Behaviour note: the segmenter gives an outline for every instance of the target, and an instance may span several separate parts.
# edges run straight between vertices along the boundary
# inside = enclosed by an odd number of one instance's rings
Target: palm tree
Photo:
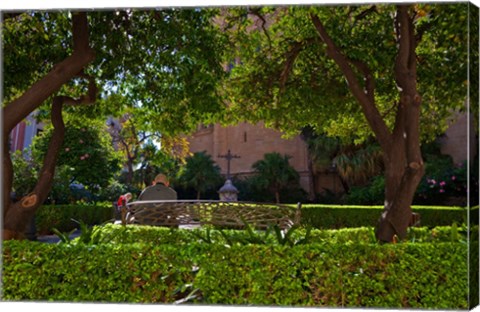
[[[290,156],[286,155],[281,155],[276,152],[271,153],[264,154],[264,159],[258,161],[253,164],[252,167],[257,174],[257,180],[261,186],[266,188],[273,192],[277,203],[280,203],[280,191],[292,185],[298,185],[299,181],[299,175],[293,167],[289,163]]]
[[[220,167],[212,160],[211,156],[206,154],[206,152],[197,152],[186,159],[186,164],[181,170],[179,176],[179,182],[186,187],[191,187],[195,189],[197,193],[197,199],[200,199],[202,193],[217,186],[217,185],[221,183],[222,178],[220,172]]]
[[[346,192],[349,193],[349,185],[358,185],[367,182],[370,178],[379,174],[383,171],[383,164],[382,153],[378,145],[367,142],[361,145],[347,144],[343,143],[337,138],[333,137],[329,137],[323,134],[319,135],[308,129],[306,129],[303,134],[308,147],[309,157],[312,163],[312,174],[324,171],[333,166],[337,170],[341,182]]]

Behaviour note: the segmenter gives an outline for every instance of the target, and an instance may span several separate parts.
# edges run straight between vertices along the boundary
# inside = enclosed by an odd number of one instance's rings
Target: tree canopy
[[[446,129],[448,117],[456,111],[467,107],[469,67],[468,41],[470,3],[449,4],[423,4],[320,6],[248,7],[231,9],[224,16],[222,27],[230,36],[232,47],[229,58],[233,66],[224,86],[226,98],[231,102],[229,115],[235,120],[265,121],[266,125],[293,134],[299,133],[303,127],[312,127],[317,133],[340,137],[347,143],[360,143],[373,137],[379,144],[385,168],[385,204],[376,231],[376,237],[382,242],[392,242],[396,237],[405,238],[412,216],[411,205],[416,189],[426,170],[420,147],[422,141],[431,140]]]
[[[397,54],[398,44],[393,25],[396,12],[395,5],[368,5],[263,7],[233,9],[225,16],[224,28],[229,34],[232,42],[236,43],[231,51],[230,60],[239,60],[232,69],[225,86],[231,105],[232,116],[242,119],[265,120],[268,126],[278,128],[291,134],[297,134],[304,126],[311,125],[317,132],[340,137],[349,142],[361,143],[373,134],[355,98],[349,90],[349,85],[336,63],[327,55],[327,47],[319,36],[310,15],[315,14],[321,19],[326,31],[349,61],[362,67],[355,68],[355,77],[363,80],[363,70],[369,70],[371,86],[362,81],[362,87],[371,87],[374,93],[376,106],[389,129],[394,129],[396,104],[399,100],[399,87],[394,78],[395,61]],[[423,139],[432,139],[445,130],[447,119],[454,109],[464,109],[468,85],[467,68],[468,4],[416,4],[414,17],[415,35],[419,42],[416,50],[418,65],[418,89],[422,96],[421,129]]]
[[[216,81],[224,74],[219,57],[222,50],[222,39],[221,34],[211,20],[216,11],[212,9],[205,10],[185,9],[159,9],[147,10],[131,9],[133,10],[95,11],[87,13],[89,32],[89,42],[95,53],[95,59],[85,68],[85,74],[93,77],[101,95],[96,105],[65,108],[70,111],[80,111],[88,117],[110,114],[114,115],[123,106],[135,107],[144,117],[145,125],[158,131],[176,133],[191,130],[200,121],[208,120],[221,111],[222,105],[219,100],[216,88]],[[20,95],[36,81],[45,75],[59,62],[68,56],[72,51],[71,12],[42,12],[34,11],[21,14],[3,21],[4,75],[4,95],[6,104]],[[79,95],[85,89],[80,79],[76,78],[63,87],[62,92],[72,96]],[[111,94],[122,95],[125,99],[115,101],[105,100]]]
[[[134,108],[137,116],[143,116],[143,131],[159,131],[167,136],[190,131],[200,122],[211,122],[224,107],[218,95],[217,82],[224,74],[220,57],[223,50],[223,36],[212,19],[217,9],[172,9],[126,9],[106,11],[75,12],[61,11],[55,12],[37,11],[6,14],[2,22],[2,33],[4,65],[3,144],[3,197],[4,233],[6,239],[19,237],[25,225],[45,198],[51,187],[56,165],[65,135],[64,113],[89,119],[104,118],[109,115],[116,117],[126,107]],[[14,178],[11,158],[8,147],[8,135],[14,127],[31,113],[40,108],[42,117],[52,119],[52,134],[36,184],[32,191],[17,203],[11,202],[10,197]],[[110,100],[117,94],[116,100]]]

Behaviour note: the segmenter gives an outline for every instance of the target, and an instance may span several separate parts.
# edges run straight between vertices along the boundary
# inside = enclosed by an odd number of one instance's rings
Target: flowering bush
[[[462,205],[467,205],[467,194],[468,187],[467,178],[467,168],[466,163],[462,163],[454,165],[450,159],[441,157],[443,158],[434,159],[432,162],[426,162],[426,172],[417,190],[415,201],[416,204],[443,204],[447,205],[451,204]]]

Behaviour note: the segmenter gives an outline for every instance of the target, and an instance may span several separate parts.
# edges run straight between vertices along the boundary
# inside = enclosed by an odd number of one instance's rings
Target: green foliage
[[[450,156],[441,154],[439,147],[437,143],[431,143],[423,146],[422,151],[424,156],[425,166],[425,173],[423,178],[418,187],[413,203],[417,205],[460,205],[465,206],[467,203],[467,163],[454,164]],[[351,187],[349,194],[346,195],[344,199],[345,204],[374,205],[382,204],[384,200],[385,184],[385,178],[382,176],[374,176],[367,185]],[[478,164],[476,159],[471,171],[470,182],[470,187],[472,198],[478,198],[478,174],[474,175],[475,169],[475,163]]]
[[[233,177],[232,182],[239,191],[238,199],[243,201],[264,202],[270,203],[275,201],[275,194],[268,189],[262,186],[257,175],[253,175],[248,177]],[[281,200],[285,203],[291,203],[306,202],[308,193],[298,184],[294,183],[287,186],[287,187],[281,190]]]
[[[220,167],[216,165],[211,156],[206,154],[206,152],[198,152],[187,158],[185,166],[181,168],[176,179],[183,187],[192,187],[196,192],[196,199],[200,199],[202,193],[204,193],[209,190],[218,189],[223,180],[220,174]]]
[[[343,138],[348,142],[360,143],[371,138],[372,133],[358,104],[351,94],[338,67],[326,54],[326,45],[320,40],[309,14],[319,16],[331,38],[349,60],[359,61],[368,66],[375,81],[375,98],[376,106],[388,127],[393,127],[395,114],[392,108],[400,96],[395,82],[394,65],[398,51],[394,33],[395,6],[391,4],[366,5],[261,7],[253,12],[246,7],[230,9],[225,16],[231,47],[226,54],[227,62],[239,59],[231,71],[225,84],[233,119],[257,121],[264,120],[267,126],[278,128],[290,134],[295,134],[305,126],[310,126],[318,132]],[[467,83],[452,83],[452,81],[467,82],[467,47],[461,43],[467,41],[468,15],[468,4],[429,4],[412,6],[416,16],[414,32],[423,34],[417,49],[418,86],[422,99],[421,131],[423,140],[432,140],[445,130],[447,119],[453,108],[463,109]],[[260,27],[251,17],[260,15],[270,21],[267,28]],[[452,73],[456,80],[444,73]]]
[[[106,126],[96,124],[90,120],[89,125],[73,124],[66,123],[66,131],[62,149],[57,162],[57,167],[66,166],[69,170],[71,180],[84,185],[91,190],[94,191],[99,187],[107,186],[116,172],[120,170],[120,157],[113,149],[111,142],[111,138],[106,130]],[[50,126],[42,135],[35,138],[33,146],[33,154],[38,163],[42,160],[47,150],[53,130]]]
[[[378,205],[384,203],[385,193],[385,176],[377,176],[372,178],[370,183],[365,186],[353,186],[350,188],[350,192],[346,195],[344,200],[346,204],[367,205]]]
[[[100,189],[100,190],[96,195],[96,202],[113,202],[117,200],[120,195],[125,194],[129,192],[134,196],[133,199],[136,199],[136,194],[140,194],[141,190],[133,186],[121,183],[115,179],[106,187]]]
[[[100,240],[115,244],[142,244],[186,246],[194,243],[211,244],[226,246],[247,245],[293,246],[309,244],[369,244],[376,243],[373,226],[368,226],[355,228],[331,229],[318,229],[310,227],[293,227],[283,232],[273,226],[263,231],[252,231],[217,229],[209,227],[190,230],[148,226],[125,226],[110,224],[95,227]],[[425,226],[409,228],[405,242],[419,243],[466,242],[468,229],[465,225],[460,226],[437,226],[430,228]],[[470,228],[470,239],[478,239],[478,226]]]
[[[426,172],[417,190],[415,202],[422,204],[432,204],[447,203],[449,198],[454,197],[460,199],[462,205],[467,205],[467,195],[468,185],[467,166],[466,162],[461,164],[453,164],[452,159],[448,156],[426,155],[425,166]],[[478,180],[472,175],[470,188],[473,196],[478,195]]]
[[[292,190],[299,187],[299,174],[289,163],[290,156],[286,155],[282,155],[276,152],[266,153],[263,159],[255,162],[252,166],[256,175],[255,182],[258,188],[267,189],[275,195],[275,199],[278,204],[280,201],[280,193],[282,190],[288,192],[291,187]]]
[[[166,303],[183,302],[187,299],[199,304],[341,307],[465,309],[468,304],[467,249],[464,243],[453,243],[355,244],[311,244],[295,246],[237,245],[228,247],[216,244],[193,243],[186,245],[160,245],[139,243],[118,245],[112,244],[91,245],[43,244],[25,241],[6,241],[3,247],[3,299],[16,300],[128,303]]]
[[[383,208],[383,206],[359,206],[347,205],[343,206],[337,205],[303,205],[302,210],[301,223],[304,225],[309,225],[315,228],[328,228],[335,229],[347,227],[353,227],[372,226],[376,225]],[[430,206],[412,206],[413,212],[419,213],[421,217],[421,225],[431,227],[445,225],[451,225],[455,222],[458,224],[467,224],[467,209],[458,207]]]
[[[96,58],[84,71],[95,78],[97,85],[101,87],[102,99],[92,106],[65,107],[66,111],[91,119],[114,114],[126,106],[135,107],[137,112],[148,120],[144,130],[153,129],[162,133],[180,133],[190,131],[201,121],[211,121],[221,113],[223,107],[217,90],[217,82],[225,74],[220,58],[224,44],[223,34],[212,20],[218,9],[157,9],[99,10],[87,12],[89,27],[89,44],[95,51]],[[72,51],[71,13],[67,11],[30,11],[2,21],[2,37],[5,75],[4,94],[7,103],[24,92],[58,63],[66,58]],[[61,89],[61,93],[74,97],[81,94],[82,86],[78,79],[74,79]],[[106,96],[116,94],[126,97],[120,101],[105,101]],[[45,106],[46,116],[51,108]]]
[[[54,228],[61,232],[67,232],[77,228],[78,224],[71,220],[81,220],[86,224],[90,225],[101,224],[113,218],[113,208],[111,203],[98,203],[91,205],[80,204],[60,205],[44,205],[40,206],[36,213],[35,218],[37,232],[40,234],[51,234]]]
[[[38,165],[31,159],[30,152],[27,150],[22,151],[17,151],[11,154],[11,157],[13,165],[13,171],[14,175],[13,182],[13,191],[15,194],[16,198],[20,198],[25,195],[26,195],[32,191],[36,183],[36,179],[38,174]]]

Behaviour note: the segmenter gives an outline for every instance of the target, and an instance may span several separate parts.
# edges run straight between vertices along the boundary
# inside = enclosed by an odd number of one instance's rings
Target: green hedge
[[[35,217],[35,223],[38,234],[51,234],[53,228],[56,228],[64,233],[78,227],[78,224],[71,220],[74,219],[90,225],[100,224],[113,219],[114,213],[112,203],[97,203],[92,205],[88,204],[66,205],[42,205],[37,211]]]
[[[94,205],[81,204],[79,205],[44,205],[40,207],[36,214],[36,225],[38,234],[52,234],[52,227],[67,232],[79,226],[70,219],[80,220],[90,225],[101,224],[114,218],[112,203],[98,203]],[[363,206],[313,205],[303,205],[301,223],[305,226],[311,226],[315,228],[328,229],[335,229],[349,227],[354,227],[375,226],[383,208],[382,206]],[[422,218],[421,225],[431,227],[443,225],[452,225],[454,222],[458,224],[466,223],[466,209],[458,207],[414,206],[412,211],[420,213]],[[476,211],[476,224],[478,224],[478,205]]]
[[[348,205],[344,206],[336,205],[303,205],[301,223],[304,225],[309,225],[316,228],[331,228],[335,229],[339,228],[350,227],[375,226],[382,212],[383,206],[356,206]],[[452,225],[454,222],[458,224],[467,223],[467,209],[459,207],[429,206],[412,206],[412,210],[421,215],[421,225],[431,227],[445,225]]]
[[[5,241],[3,248],[3,300],[19,300],[85,302],[115,302],[148,303],[161,302],[170,303],[187,298],[192,302],[202,304],[270,305],[281,306],[425,308],[450,309],[466,309],[468,292],[467,271],[467,247],[462,243],[351,244],[312,244],[293,247],[262,245],[233,246],[229,248],[221,245],[196,243],[178,246],[173,245],[133,244],[116,245],[112,244],[90,245],[45,244],[33,242]]]
[[[199,242],[205,242],[223,245],[233,242],[236,244],[246,244],[253,241],[250,234],[246,231],[238,230],[217,230],[208,228],[188,230],[148,226],[138,226],[130,225],[125,227],[120,225],[109,224],[95,228],[98,241],[119,244],[127,244],[142,243],[159,245],[160,244],[167,244],[179,246]],[[311,229],[307,243],[333,243],[337,244],[352,243],[358,244],[375,243],[374,227],[362,227],[360,228],[351,228],[335,230],[329,230]],[[431,229],[426,227],[413,227],[408,229],[407,237],[405,241],[410,242],[422,243],[427,242],[467,242],[467,229],[462,226],[440,226]],[[255,236],[260,240],[252,243],[278,244],[278,239],[272,230],[266,239],[266,232],[255,232]],[[302,228],[293,231],[290,239],[294,242],[298,242],[306,237],[306,229]],[[471,229],[470,239],[478,239],[478,226]],[[225,239],[229,238],[230,242]]]

